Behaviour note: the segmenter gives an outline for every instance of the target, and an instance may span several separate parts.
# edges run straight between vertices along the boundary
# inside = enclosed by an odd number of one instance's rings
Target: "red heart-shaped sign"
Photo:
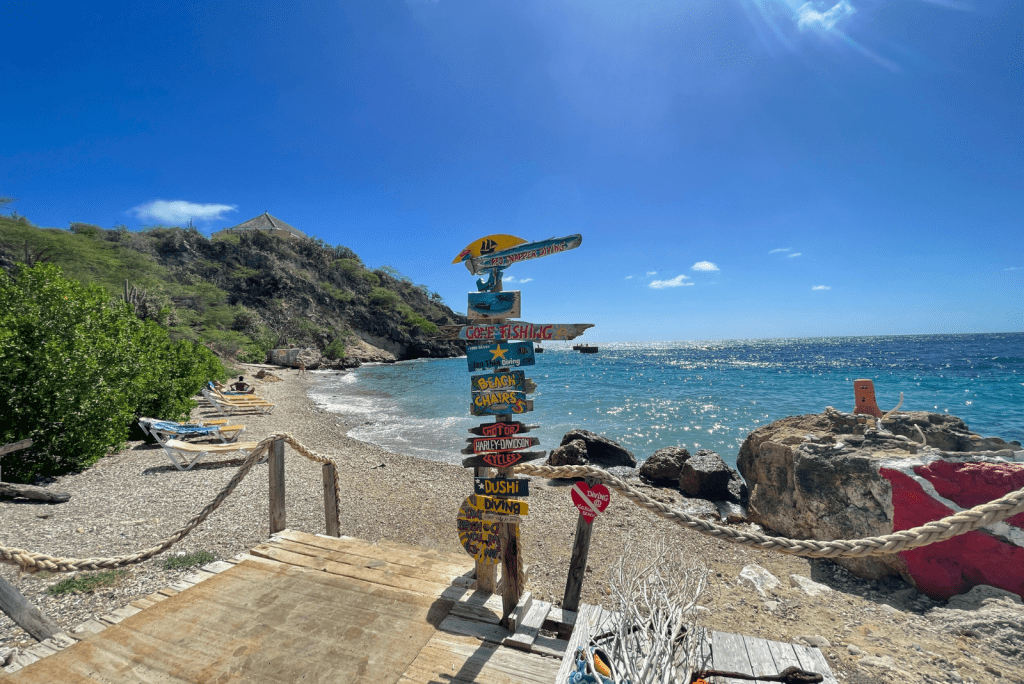
[[[572,501],[588,524],[592,522],[598,513],[603,511],[608,505],[610,501],[610,491],[602,484],[597,484],[591,487],[585,481],[578,481],[571,490]]]

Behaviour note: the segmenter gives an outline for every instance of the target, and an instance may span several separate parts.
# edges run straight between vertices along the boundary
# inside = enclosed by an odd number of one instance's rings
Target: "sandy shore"
[[[704,623],[711,628],[783,641],[817,636],[828,641],[822,649],[841,682],[1024,682],[1024,670],[976,639],[946,635],[925,614],[937,605],[899,581],[873,582],[856,579],[832,564],[746,548],[693,533],[659,518],[613,493],[610,507],[596,520],[582,600],[611,607],[604,575],[630,540],[642,555],[659,536],[711,569],[711,589],[700,602],[711,610]],[[278,404],[273,415],[240,417],[247,428],[243,440],[257,440],[276,432],[287,432],[311,449],[336,459],[342,479],[341,534],[372,540],[384,538],[449,551],[461,550],[454,527],[457,508],[472,490],[472,473],[461,467],[407,457],[346,437],[348,428],[360,421],[320,411],[306,396],[315,375],[298,376],[295,370],[276,370],[281,382],[254,381],[258,393]],[[60,478],[48,486],[73,493],[71,502],[57,505],[0,500],[0,544],[71,557],[114,555],[144,549],[175,530],[205,505],[234,473],[235,465],[221,463],[183,473],[173,469],[161,450],[136,442],[80,474]],[[534,478],[531,483],[530,512],[522,528],[522,550],[530,571],[526,588],[542,599],[561,603],[578,515],[570,502],[568,483]],[[15,568],[0,565],[0,573],[65,628],[166,586],[181,573],[162,569],[162,557],[132,567],[118,587],[89,594],[54,597],[43,592],[62,577],[19,577]],[[268,537],[267,465],[257,465],[226,503],[173,551],[208,550],[223,558],[245,551]],[[313,533],[324,533],[321,468],[288,448],[286,456],[287,527]],[[736,582],[741,569],[747,564],[760,564],[783,583],[765,598]],[[712,505],[685,499],[676,492],[637,484],[641,489],[678,508],[712,518]],[[810,598],[790,585],[789,576],[796,573],[832,588],[824,597]],[[29,642],[23,632],[0,614],[0,646]],[[205,404],[192,413],[196,420],[217,417]],[[244,367],[248,381],[256,367]]]

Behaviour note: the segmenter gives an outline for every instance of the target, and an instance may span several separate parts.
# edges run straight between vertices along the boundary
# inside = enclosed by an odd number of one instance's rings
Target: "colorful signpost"
[[[535,365],[533,342],[511,342],[499,341],[493,344],[467,344],[467,360],[469,371],[474,372],[505,368],[511,368]]]
[[[519,601],[525,580],[519,549],[519,524],[528,511],[527,502],[517,498],[529,496],[528,480],[511,478],[513,465],[544,458],[545,451],[524,451],[539,444],[539,438],[523,436],[538,427],[511,420],[512,416],[533,410],[533,402],[524,397],[537,387],[519,368],[535,364],[534,341],[575,339],[593,324],[538,324],[507,320],[520,316],[522,294],[518,291],[503,292],[502,272],[512,264],[574,249],[583,242],[580,234],[530,243],[514,236],[494,235],[476,240],[459,253],[452,263],[464,262],[472,274],[488,273],[487,279],[477,279],[477,292],[468,295],[468,316],[473,323],[462,326],[443,326],[441,339],[466,340],[468,371],[485,374],[471,376],[471,415],[495,415],[495,422],[468,429],[478,438],[469,438],[462,466],[475,468],[474,495],[466,499],[458,514],[459,536],[464,547],[477,561],[477,588],[493,592],[497,583],[493,567],[499,557],[503,570],[503,625]],[[497,468],[497,478],[490,477],[489,468]]]
[[[518,321],[511,321],[500,324],[481,324],[462,326],[440,326],[440,339],[459,339],[468,341],[491,340],[527,340],[531,341],[566,340],[573,340],[594,325],[590,324],[536,324]]]
[[[507,318],[515,318],[520,316],[521,300],[521,291],[502,291],[496,292],[487,291],[468,294],[468,317],[473,320],[483,321],[496,320],[503,320]]]

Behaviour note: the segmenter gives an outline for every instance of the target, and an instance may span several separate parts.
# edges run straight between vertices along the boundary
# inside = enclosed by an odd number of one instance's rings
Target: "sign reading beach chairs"
[[[468,294],[468,326],[441,326],[440,339],[466,340],[468,371],[479,374],[470,377],[471,392],[470,413],[475,416],[495,416],[495,422],[468,429],[472,436],[462,453],[470,456],[462,461],[464,467],[477,469],[473,493],[458,510],[457,521],[460,543],[478,563],[477,575],[480,588],[493,591],[494,572],[483,567],[501,562],[504,580],[503,599],[504,616],[508,616],[519,600],[522,590],[521,561],[519,557],[519,524],[528,513],[528,503],[520,498],[529,496],[528,479],[510,477],[514,465],[541,459],[547,452],[526,450],[539,444],[540,439],[525,435],[538,427],[511,419],[515,416],[533,411],[533,401],[525,397],[538,387],[519,368],[535,365],[534,341],[573,340],[593,324],[538,324],[508,319],[521,315],[521,291],[502,291],[502,274],[505,268],[520,261],[561,253],[578,247],[583,239],[578,235],[530,243],[515,236],[500,234],[477,239],[458,254],[452,263],[464,263],[472,274],[488,273],[487,279],[477,279],[477,292]],[[496,478],[482,476],[492,467],[499,470]]]

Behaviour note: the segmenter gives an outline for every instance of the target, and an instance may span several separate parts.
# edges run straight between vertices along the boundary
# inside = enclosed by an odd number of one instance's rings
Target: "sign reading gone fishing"
[[[515,321],[505,323],[461,326],[440,326],[440,339],[459,339],[468,341],[483,340],[513,340],[554,341],[573,340],[594,325],[592,324],[537,324]]]

